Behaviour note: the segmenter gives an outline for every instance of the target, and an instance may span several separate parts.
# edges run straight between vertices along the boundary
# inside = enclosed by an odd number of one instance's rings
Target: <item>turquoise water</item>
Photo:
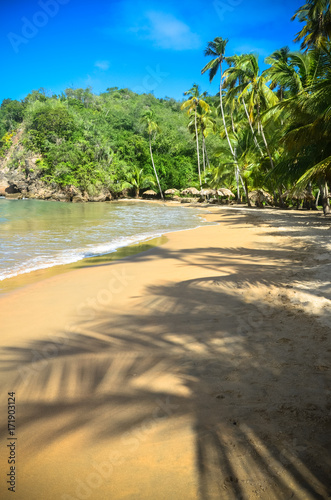
[[[168,232],[197,227],[206,223],[198,214],[198,209],[158,204],[123,202],[74,204],[70,203],[48,202],[37,200],[14,200],[0,199],[0,281],[21,274],[62,264],[68,264],[89,257],[111,253],[122,247],[156,237]]]

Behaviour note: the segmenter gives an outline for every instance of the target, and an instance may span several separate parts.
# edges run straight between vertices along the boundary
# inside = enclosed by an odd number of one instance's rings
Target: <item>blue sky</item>
[[[277,0],[270,2],[263,0],[166,0],[160,2],[133,0],[12,0],[0,3],[0,40],[2,75],[0,82],[0,103],[4,98],[23,99],[31,90],[43,87],[54,93],[59,93],[68,87],[77,88],[91,86],[95,93],[104,92],[108,86],[127,87],[139,93],[152,91],[158,98],[167,96],[181,99],[184,92],[197,83],[211,94],[217,93],[217,82],[210,84],[207,76],[199,73],[208,60],[203,53],[208,42],[218,36],[229,39],[226,55],[245,52],[256,52],[260,54],[262,68],[264,58],[278,48],[288,44],[291,49],[299,49],[292,41],[301,26],[290,20],[296,9],[303,4],[304,0]]]

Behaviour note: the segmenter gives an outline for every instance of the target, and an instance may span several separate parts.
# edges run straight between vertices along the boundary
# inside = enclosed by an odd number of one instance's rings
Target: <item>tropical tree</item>
[[[297,33],[296,38],[293,40],[296,42],[302,40],[301,49],[305,49],[307,50],[313,47],[321,48],[326,46],[327,42],[330,42],[331,28],[331,9],[330,0],[307,0],[307,2],[297,10],[291,20],[297,19],[300,22],[304,22],[305,24],[301,31]]]
[[[323,210],[325,214],[329,212],[328,183],[331,179],[331,153],[329,117],[331,106],[331,56],[328,42],[328,47],[310,49],[304,53],[296,52],[288,52],[286,62],[274,61],[268,58],[266,62],[271,62],[274,66],[265,71],[266,78],[271,75],[274,85],[283,86],[285,98],[263,115],[271,121],[278,114],[283,125],[280,140],[281,147],[283,151],[276,166],[269,175],[289,185],[288,189],[295,194],[308,186],[308,190],[311,190],[313,181],[319,186],[322,197]]]
[[[272,170],[274,167],[271,151],[265,135],[261,117],[261,113],[278,102],[278,98],[272,91],[267,84],[267,78],[260,74],[257,54],[244,54],[236,59],[233,65],[226,70],[225,75],[228,81],[237,81],[238,83],[236,90],[239,99],[245,104],[245,99],[247,99],[248,109],[248,118],[250,125],[256,120],[260,134],[261,134],[270,162]]]
[[[212,41],[208,42],[207,47],[204,52],[205,57],[206,56],[214,58],[207,63],[201,71],[201,75],[208,71],[209,73],[209,81],[212,82],[219,69],[220,71],[220,108],[225,134],[231,154],[232,155],[235,167],[235,172],[237,184],[237,198],[240,199],[239,186],[239,181],[240,173],[235,151],[231,143],[226,123],[223,102],[223,70],[222,65],[225,60],[225,50],[228,40],[221,37],[217,37]]]
[[[247,108],[244,97],[238,98],[238,97],[242,91],[242,85],[244,81],[244,72],[237,72],[243,59],[244,55],[236,55],[225,58],[230,68],[234,68],[227,71],[225,77],[224,86],[227,90],[227,93],[225,101],[230,110],[232,126],[233,131],[235,130],[234,119],[233,120],[234,113],[240,113],[240,107],[242,106],[246,116],[254,142],[260,153],[261,157],[265,156],[256,136],[256,131],[254,130],[253,123]],[[244,122],[241,118],[239,122]]]
[[[194,84],[192,88],[184,93],[185,96],[191,96],[181,106],[182,110],[188,108],[187,112],[190,116],[190,114],[194,113],[194,122],[196,141],[197,152],[198,170],[200,188],[202,188],[200,160],[199,146],[198,131],[197,119],[198,109],[199,109],[200,116],[202,111],[209,112],[209,105],[202,99],[206,97],[206,92],[200,94],[200,89],[198,85]]]
[[[286,57],[284,53],[282,58],[277,58],[278,53],[287,48],[275,52],[265,59],[266,63],[272,66],[264,71],[263,75],[267,80],[271,80],[270,88],[273,90],[278,87],[278,93],[280,102],[285,98],[295,97],[301,92],[307,89],[317,81],[321,75],[321,70],[323,73],[323,57],[320,51],[313,49],[305,53],[297,52],[286,52]]]
[[[155,122],[153,110],[149,109],[145,111],[145,112],[141,119],[142,121],[145,125],[147,129],[149,137],[149,146],[152,164],[155,175],[159,189],[162,200],[164,200],[163,194],[159,180],[159,178],[155,167],[152,149],[152,139],[154,135],[158,132],[160,132],[160,128],[156,122]]]
[[[139,193],[140,189],[143,189],[151,186],[156,184],[152,176],[144,173],[142,168],[140,169],[136,166],[134,166],[133,170],[129,171],[126,175],[126,181],[123,185],[123,188],[134,188],[135,192],[135,197],[139,199]]]
[[[203,161],[204,175],[206,170],[206,166],[210,167],[209,159],[206,144],[206,139],[210,133],[216,133],[216,121],[213,117],[210,109],[208,112],[200,114],[198,117],[198,121],[202,136],[202,143]]]
[[[289,64],[289,58],[290,50],[288,46],[285,46],[275,51],[269,56],[265,59],[265,63],[272,66],[264,72],[264,75],[271,79],[271,83],[270,87],[272,91],[273,90],[278,87],[277,95],[280,101],[282,101],[284,97],[284,92],[286,88],[289,84],[287,78],[296,75],[294,68],[291,68]]]
[[[325,214],[330,213],[330,205],[328,195],[328,184],[331,180],[331,143],[330,139],[331,131],[330,119],[331,99],[331,73],[330,69],[323,80],[310,87],[309,92],[303,92],[295,99],[289,100],[284,110],[289,118],[283,140],[287,153],[287,157],[291,163],[290,169],[286,172],[281,164],[277,173],[291,176],[297,189],[302,189],[310,182],[315,181],[319,185],[322,196],[323,209]]]
[[[198,137],[201,133],[202,141],[202,159],[203,165],[204,179],[206,175],[206,168],[210,166],[209,161],[206,144],[206,139],[210,133],[216,133],[216,125],[215,120],[212,115],[210,109],[206,112],[198,106],[194,119],[189,122],[188,127],[189,131],[194,133],[198,132]]]

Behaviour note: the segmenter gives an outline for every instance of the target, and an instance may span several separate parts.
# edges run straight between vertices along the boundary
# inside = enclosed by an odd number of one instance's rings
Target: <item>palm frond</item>
[[[305,188],[308,183],[309,182],[320,178],[324,178],[331,174],[331,156],[327,157],[307,170],[299,179],[296,183],[295,187],[299,189]]]

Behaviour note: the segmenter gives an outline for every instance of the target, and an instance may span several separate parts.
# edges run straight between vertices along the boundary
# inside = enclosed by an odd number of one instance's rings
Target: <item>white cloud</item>
[[[152,41],[158,47],[163,49],[182,50],[198,49],[201,45],[201,41],[199,36],[191,31],[190,27],[172,15],[153,11],[146,13],[147,23],[143,26],[131,28],[131,32],[136,32],[141,38]]]
[[[104,71],[108,70],[110,66],[110,65],[109,61],[96,61],[95,64],[96,67]]]

